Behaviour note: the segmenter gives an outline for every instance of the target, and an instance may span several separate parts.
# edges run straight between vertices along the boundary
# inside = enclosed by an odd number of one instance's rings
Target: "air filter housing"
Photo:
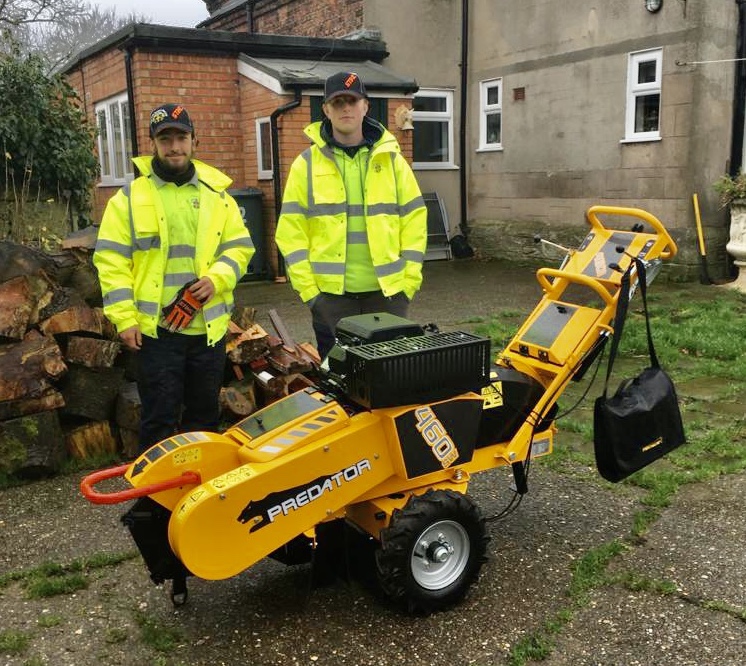
[[[470,391],[478,392],[489,382],[490,360],[490,339],[463,332],[441,332],[348,347],[336,345],[328,356],[329,371],[351,400],[369,409],[432,402]]]

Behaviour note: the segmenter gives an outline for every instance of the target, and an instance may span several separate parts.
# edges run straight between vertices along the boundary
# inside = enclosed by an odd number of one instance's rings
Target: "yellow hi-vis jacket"
[[[233,306],[233,291],[238,281],[244,274],[255,250],[235,200],[225,191],[233,181],[217,169],[197,160],[193,160],[198,180],[199,200],[198,228],[193,247],[169,247],[167,216],[153,178],[152,157],[138,157],[133,160],[142,175],[121,189],[109,200],[100,226],[93,260],[97,269],[103,295],[104,313],[120,332],[137,325],[145,336],[157,337],[157,328],[160,318],[163,291],[167,281],[166,264],[170,251],[193,253],[197,278],[209,277],[215,286],[215,296],[203,306],[208,345],[214,345],[225,335]]]
[[[365,215],[368,243],[376,277],[384,296],[390,296],[403,291],[410,300],[421,286],[423,261],[427,240],[427,212],[417,181],[394,136],[379,124],[382,136],[371,146],[364,186],[365,202],[348,201],[342,176],[335,161],[332,147],[321,137],[321,122],[315,122],[306,127],[305,132],[314,143],[296,158],[291,166],[285,189],[276,234],[276,242],[285,259],[289,278],[303,301],[308,302],[320,293],[343,294],[347,243],[347,215]]]

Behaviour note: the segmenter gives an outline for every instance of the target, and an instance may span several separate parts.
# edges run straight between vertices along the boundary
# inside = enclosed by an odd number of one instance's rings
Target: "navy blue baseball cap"
[[[349,95],[358,99],[367,98],[367,94],[363,83],[359,76],[353,72],[339,72],[327,78],[325,83],[324,100],[326,102],[341,95]]]
[[[151,112],[149,128],[151,138],[153,138],[164,129],[171,128],[175,128],[194,135],[194,127],[188,112],[183,106],[178,104],[168,103],[159,106]]]

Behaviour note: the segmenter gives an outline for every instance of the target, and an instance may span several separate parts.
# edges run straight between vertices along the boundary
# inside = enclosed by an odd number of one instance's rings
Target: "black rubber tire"
[[[375,555],[379,586],[387,596],[410,613],[430,613],[444,610],[461,601],[478,576],[482,565],[486,560],[486,549],[489,539],[485,520],[476,504],[466,495],[450,490],[428,490],[424,494],[411,496],[403,509],[394,511],[389,526],[381,531],[381,543]]]

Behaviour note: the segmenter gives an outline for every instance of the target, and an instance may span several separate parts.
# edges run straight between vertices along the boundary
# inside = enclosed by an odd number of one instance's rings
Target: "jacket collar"
[[[192,162],[195,167],[197,178],[212,189],[219,192],[227,189],[234,181],[219,170],[197,159],[193,159]],[[133,162],[143,176],[149,176],[154,175],[152,167],[153,156],[139,156],[133,158]]]

